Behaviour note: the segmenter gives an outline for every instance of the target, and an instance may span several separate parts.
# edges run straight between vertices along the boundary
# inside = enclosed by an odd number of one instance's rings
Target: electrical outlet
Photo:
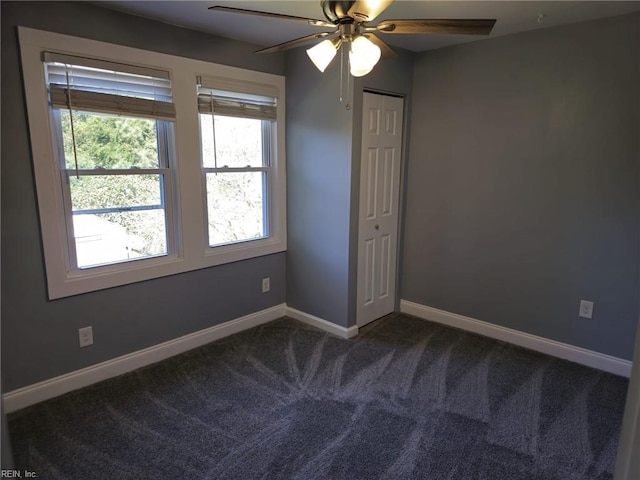
[[[268,277],[262,279],[262,292],[265,293],[269,291],[270,289],[270,278]]]
[[[89,346],[93,344],[93,337],[92,326],[81,328],[78,330],[79,336],[79,343],[80,347],[84,347]]]
[[[591,319],[593,314],[594,302],[591,301],[581,300],[580,304],[579,315],[580,317],[584,318]]]

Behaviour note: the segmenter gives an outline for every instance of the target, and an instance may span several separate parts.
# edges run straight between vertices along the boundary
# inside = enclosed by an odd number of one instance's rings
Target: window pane
[[[78,268],[84,268],[104,264],[116,263],[134,259],[167,254],[167,246],[164,209],[130,212],[122,212],[92,215],[74,215],[73,222]]]
[[[69,181],[73,211],[90,209],[130,207],[158,205],[162,204],[162,194],[161,175],[119,175],[97,176],[82,176],[78,178],[71,175]]]
[[[264,216],[265,204],[264,172],[247,172],[237,173],[229,173],[207,174],[207,197],[209,244],[211,246],[255,239],[267,236]]]
[[[133,118],[73,111],[73,121],[78,165],[79,169],[108,168],[159,168],[156,121],[151,119]],[[75,163],[69,111],[60,110],[66,169],[75,169]]]
[[[262,120],[230,117],[215,115],[215,145],[217,156],[217,167],[263,167],[262,139]],[[216,167],[216,160],[214,156],[214,138],[212,122],[212,115],[200,114],[200,122],[202,145],[202,155],[204,167]]]

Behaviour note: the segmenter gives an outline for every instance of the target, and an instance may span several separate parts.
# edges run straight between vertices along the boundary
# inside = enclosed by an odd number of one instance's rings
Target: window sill
[[[182,257],[175,255],[158,257],[70,272],[63,278],[49,278],[49,299],[51,300],[139,282],[153,279],[221,265],[285,251],[287,246],[282,240],[269,238],[262,240],[253,241],[207,249],[199,258]]]

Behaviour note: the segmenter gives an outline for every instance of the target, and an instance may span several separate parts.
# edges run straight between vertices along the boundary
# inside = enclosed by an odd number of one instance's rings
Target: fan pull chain
[[[340,50],[340,96],[339,100],[342,105],[344,102],[343,94],[344,76],[344,53],[345,43],[342,43]],[[349,95],[349,75],[347,75],[347,98]],[[349,110],[351,109],[348,99],[344,109]]]
[[[344,45],[342,45],[340,51],[340,95],[339,100],[342,105],[343,102],[343,68],[344,60],[343,56],[344,52]]]
[[[76,144],[74,123],[72,110],[71,105],[71,92],[70,87],[69,72],[68,67],[66,71],[67,95],[67,102],[69,110],[70,120],[70,126],[72,139],[74,158],[75,166],[76,178],[79,179],[79,172],[77,152],[77,148]]]
[[[347,102],[345,106],[346,110],[350,110],[351,108],[351,106],[348,99],[350,98],[350,86],[351,84],[350,79],[351,75],[349,74],[347,74],[347,93],[346,91],[347,98]],[[347,61],[350,62],[350,60],[348,57]]]

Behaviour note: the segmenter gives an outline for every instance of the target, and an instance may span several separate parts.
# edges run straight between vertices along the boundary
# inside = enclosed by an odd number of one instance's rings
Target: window
[[[284,77],[68,36],[19,27],[19,35],[49,298],[58,298],[284,251],[286,247],[285,137],[284,124]]]
[[[208,226],[207,239],[210,247],[269,237],[269,216],[268,199],[272,175],[271,163],[273,139],[273,124],[276,119],[276,98],[215,90],[215,81],[199,78],[198,105],[200,125],[201,153]]]
[[[53,127],[64,207],[65,225],[70,241],[68,247],[69,270],[76,270],[170,254],[176,251],[173,225],[172,168],[173,122],[175,115],[171,97],[171,86],[168,73],[152,71],[88,59],[45,53],[45,61]]]

